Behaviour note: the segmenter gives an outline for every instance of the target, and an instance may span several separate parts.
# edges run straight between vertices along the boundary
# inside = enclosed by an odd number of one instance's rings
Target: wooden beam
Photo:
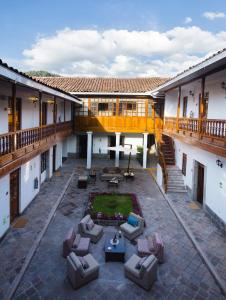
[[[16,116],[17,118],[16,113],[16,85],[14,82],[12,85],[12,100],[13,116],[13,130],[14,134],[13,143],[13,148],[15,152],[16,150],[17,143],[16,138],[16,130],[17,132],[16,123],[17,121]]]
[[[42,139],[42,120],[43,116],[42,115],[42,92],[39,92],[39,120],[40,134],[40,139]]]
[[[179,124],[180,110],[181,96],[181,86],[179,86],[178,89],[178,97],[177,112],[177,131],[179,131]]]
[[[66,100],[64,100],[64,122],[66,122]]]

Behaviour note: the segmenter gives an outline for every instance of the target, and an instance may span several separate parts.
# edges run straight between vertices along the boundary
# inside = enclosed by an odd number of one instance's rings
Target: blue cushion
[[[139,223],[136,217],[135,217],[131,215],[128,217],[127,223],[135,227],[137,227]]]

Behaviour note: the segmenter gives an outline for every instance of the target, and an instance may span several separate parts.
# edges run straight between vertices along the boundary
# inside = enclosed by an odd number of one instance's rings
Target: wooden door
[[[79,158],[86,159],[87,157],[87,135],[80,135],[79,138]]]
[[[47,125],[47,112],[48,104],[46,102],[42,102],[42,125]]]
[[[58,146],[54,145],[53,148],[53,164],[52,162],[53,170],[53,174],[56,170],[56,147]]]
[[[18,168],[17,170],[16,170],[10,174],[10,222],[11,224],[14,220],[19,214],[19,186],[20,172]]]
[[[14,98],[10,97],[8,99],[8,128],[9,132],[13,132],[14,130],[14,126],[13,122],[14,118],[14,106],[13,99]],[[16,130],[20,130],[21,128],[21,98],[16,98],[16,111],[15,109],[16,117],[15,115],[16,121]]]
[[[184,152],[182,158],[182,173],[185,177],[186,176],[186,172],[187,162],[187,156]]]
[[[201,204],[203,204],[204,190],[204,166],[202,164],[198,163],[197,170],[197,201]]]
[[[110,147],[115,147],[116,145],[116,136],[115,135],[113,136],[109,136],[109,142],[110,146],[109,144]],[[110,159],[115,159],[115,151],[111,150],[110,151]]]
[[[186,118],[187,116],[187,107],[188,97],[184,97],[183,100],[183,117]]]

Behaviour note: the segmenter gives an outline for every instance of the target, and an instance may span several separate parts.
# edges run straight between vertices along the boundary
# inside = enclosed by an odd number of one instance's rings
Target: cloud
[[[190,17],[186,17],[184,21],[185,24],[188,24],[192,22],[192,18]]]
[[[96,29],[88,30],[79,30],[67,28],[61,30],[50,36],[39,36],[36,41],[30,48],[23,51],[24,58],[23,62],[24,69],[31,70],[45,70],[63,75],[78,76],[117,76],[121,77],[164,76],[171,76],[196,63],[211,53],[225,47],[226,43],[226,30],[215,34],[195,26],[190,27],[176,27],[164,32],[154,31],[139,31],[117,30],[115,29],[100,31]]]
[[[220,18],[225,18],[226,16],[226,14],[222,12],[205,12],[204,11],[203,16],[209,20],[213,21],[214,20]]]

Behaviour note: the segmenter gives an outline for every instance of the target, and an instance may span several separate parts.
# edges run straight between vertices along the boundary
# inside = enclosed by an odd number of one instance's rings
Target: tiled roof
[[[212,55],[208,57],[200,62],[179,73],[175,76],[171,78],[170,78],[163,83],[167,83],[167,82],[177,78],[178,77],[182,75],[188,71],[192,70],[194,68],[199,66],[215,57],[224,52],[226,52],[226,48],[225,48],[221,50],[220,50]]]
[[[74,96],[70,94],[65,90],[58,88],[60,87],[55,86],[55,87],[51,85],[46,82],[39,80],[41,78],[37,77],[36,78],[34,77],[28,76],[27,74],[16,69],[12,67],[8,66],[8,64],[3,62],[0,58],[0,66],[1,66],[20,75],[36,82],[48,87],[56,90],[57,91],[74,98],[78,100],[80,100]]]
[[[34,77],[40,81],[50,86],[59,88],[67,92],[71,92],[78,93],[82,92],[101,93],[143,93],[151,90],[157,87],[162,84],[168,80],[168,78],[153,77],[147,78],[102,78],[76,77]]]

